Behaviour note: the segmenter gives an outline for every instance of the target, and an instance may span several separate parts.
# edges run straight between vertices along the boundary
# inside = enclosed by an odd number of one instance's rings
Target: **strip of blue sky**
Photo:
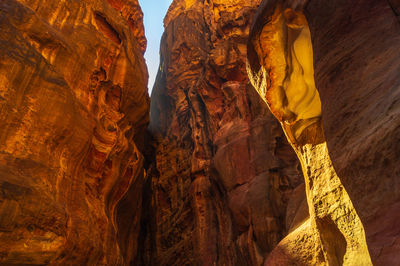
[[[170,4],[171,4],[172,0],[139,0],[142,10],[144,14],[144,20],[145,32],[147,39],[148,44],[147,46],[147,50],[145,54],[145,58],[147,63],[149,74],[149,93],[151,92],[157,73],[159,65],[159,55],[160,41],[162,34],[164,30],[163,25],[163,20]]]

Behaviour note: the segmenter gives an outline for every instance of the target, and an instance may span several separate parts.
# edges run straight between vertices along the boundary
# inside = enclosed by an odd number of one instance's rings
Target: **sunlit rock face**
[[[400,202],[399,166],[395,159],[400,152],[399,140],[400,50],[400,29],[396,1],[362,1],[355,4],[350,1],[337,1],[330,3],[323,1],[262,1],[250,35],[248,55],[250,79],[262,98],[268,105],[271,111],[280,122],[302,165],[305,180],[310,219],[282,240],[266,260],[265,265],[308,264],[353,265],[397,265],[399,261],[399,234],[400,226],[398,217]]]
[[[150,129],[154,136],[154,161],[148,172],[151,179],[151,201],[146,208],[148,212],[143,231],[143,265],[262,265],[266,256],[289,231],[294,229],[308,217],[304,186],[297,158],[287,141],[278,123],[248,81],[246,69],[246,45],[252,17],[260,1],[215,1],[173,1],[165,20],[165,33],[162,39],[160,71],[152,94]]]
[[[136,1],[50,1],[8,0],[0,2],[0,217],[0,265],[39,265],[122,265],[130,262],[137,247],[131,240],[138,235],[143,177],[141,146],[148,120],[147,72],[143,57],[146,44],[143,34],[142,14]],[[126,205],[130,208],[127,214]]]

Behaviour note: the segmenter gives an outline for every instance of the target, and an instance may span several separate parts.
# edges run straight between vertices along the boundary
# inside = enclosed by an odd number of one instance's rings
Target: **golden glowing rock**
[[[290,103],[274,101],[285,98],[286,93],[275,87],[290,76],[286,71],[285,66],[290,50],[279,44],[276,30],[280,28],[284,10],[290,8],[296,12],[303,10],[307,18],[313,46],[314,78],[321,102],[321,116],[323,123],[319,125],[318,119],[283,123],[286,134],[297,149],[305,144],[326,143],[330,160],[347,195],[343,195],[343,199],[349,197],[364,228],[367,245],[373,265],[398,265],[400,260],[400,184],[399,180],[400,166],[397,162],[400,152],[399,138],[400,132],[400,103],[399,98],[400,40],[398,26],[400,5],[395,1],[362,1],[355,5],[350,0],[341,2],[317,0],[315,1],[263,1],[253,27],[248,53],[250,75],[260,94],[268,103],[271,110],[280,121],[294,117],[285,109]],[[282,36],[287,37],[285,26]],[[325,130],[315,130],[321,127]],[[327,148],[321,146],[322,151]]]
[[[315,86],[314,80],[313,57],[311,39],[310,33],[306,19],[303,14],[289,9],[282,11],[279,5],[275,11],[269,24],[265,25],[260,33],[260,43],[255,44],[255,48],[258,54],[266,55],[259,59],[264,63],[256,77],[254,77],[250,71],[250,75],[253,85],[257,86],[261,96],[269,106],[273,114],[283,123],[291,128],[289,137],[293,143],[300,138],[302,131],[311,124],[319,120],[321,113],[321,105],[318,92]],[[268,78],[256,81],[259,77],[267,74]]]
[[[394,0],[385,1],[363,0],[357,1],[292,0],[174,0],[164,20],[165,30],[161,45],[161,64],[152,97],[149,129],[149,100],[147,92],[147,71],[143,56],[146,46],[141,11],[137,0],[0,0],[0,265],[358,265],[400,265],[400,101],[400,57],[399,4]]]
[[[116,9],[106,1],[54,1],[9,0],[0,2],[0,215],[0,265],[122,265],[131,260],[136,251],[136,243],[127,246],[125,239],[136,238],[140,222],[129,216],[129,225],[121,226],[125,221],[121,214],[121,204],[128,202],[135,211],[136,219],[140,219],[141,191],[143,180],[143,168],[142,143],[133,141],[142,138],[148,119],[147,71],[142,54],[145,48],[140,9],[136,1],[109,1],[121,4]],[[136,196],[125,196],[133,183],[140,192]]]
[[[336,173],[332,165],[324,136],[321,120],[321,104],[319,94],[315,86],[314,79],[313,53],[310,32],[306,18],[300,11],[296,11],[290,8],[283,8],[283,4],[271,5],[274,11],[262,28],[250,41],[261,63],[259,71],[249,70],[250,79],[270,108],[273,114],[277,117],[300,160],[305,178],[306,190],[310,216],[310,220],[288,235],[278,246],[266,261],[266,265],[282,265],[282,256],[290,257],[283,263],[308,264],[347,265],[372,265],[366,242],[364,228],[344,187]],[[303,243],[313,248],[300,250],[297,246]]]

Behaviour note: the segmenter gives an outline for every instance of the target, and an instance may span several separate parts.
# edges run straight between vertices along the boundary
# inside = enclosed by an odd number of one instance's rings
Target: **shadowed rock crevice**
[[[387,0],[389,4],[392,9],[394,14],[397,18],[399,21],[400,17],[399,19],[400,13],[400,1],[398,0]]]
[[[317,220],[317,226],[320,230],[321,239],[325,253],[327,254],[327,259],[331,265],[343,265],[347,245],[345,237],[343,235],[332,220],[328,217],[324,217],[324,218]]]
[[[94,12],[94,16],[98,29],[107,37],[117,44],[121,44],[121,39],[118,32],[113,28],[104,16],[104,15],[98,12]]]

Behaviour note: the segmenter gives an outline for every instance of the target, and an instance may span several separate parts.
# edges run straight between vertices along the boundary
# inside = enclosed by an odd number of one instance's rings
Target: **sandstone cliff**
[[[358,1],[357,5],[350,1],[277,1],[262,1],[250,38],[248,56],[250,65],[249,71],[252,82],[275,116],[280,122],[302,165],[305,180],[310,219],[284,239],[266,260],[265,265],[312,264],[343,265],[399,265],[399,232],[400,166],[396,160],[400,153],[399,136],[400,49],[400,26],[396,1]]]
[[[297,160],[280,127],[248,81],[246,69],[246,45],[252,17],[260,1],[188,1],[178,0],[173,2],[165,19],[165,32],[162,39],[160,70],[152,93],[150,129],[155,139],[153,164],[149,171],[152,201],[148,209],[143,247],[143,264],[166,265],[261,265],[265,257],[287,233],[293,227],[308,216],[305,198],[303,180]]]
[[[143,56],[146,46],[141,10],[136,0],[7,0],[0,3],[0,265],[379,265],[398,265],[400,261],[400,167],[398,160],[400,153],[400,4],[395,0],[326,1],[318,0],[174,0],[165,18],[165,30],[161,46],[161,63],[150,106],[147,90],[147,71]]]
[[[9,0],[0,2],[0,219],[0,265],[39,265],[121,265],[129,262],[137,246],[131,240],[138,235],[143,177],[143,157],[141,153],[144,133],[148,120],[147,72],[143,57],[146,44],[143,32],[142,14],[136,0],[92,0],[84,1]],[[136,196],[123,197],[130,188],[137,192]],[[130,209],[125,208],[129,203]]]

